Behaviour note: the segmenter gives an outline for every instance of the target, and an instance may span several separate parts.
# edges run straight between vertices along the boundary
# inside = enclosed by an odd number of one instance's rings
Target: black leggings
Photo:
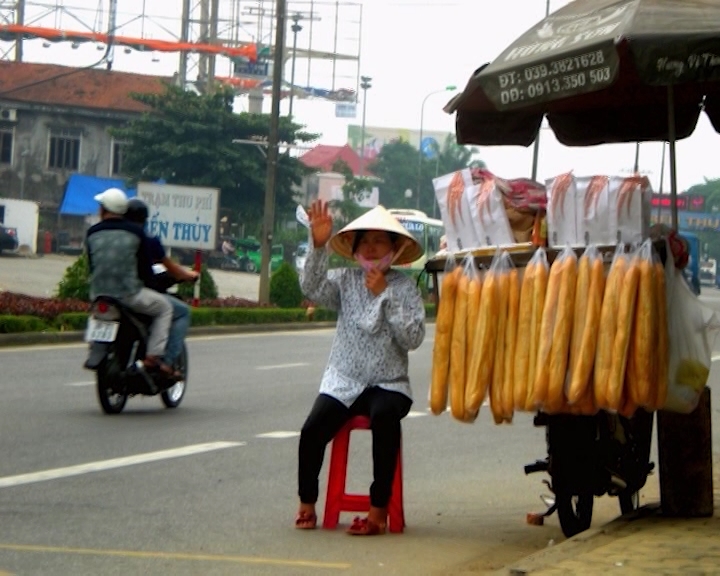
[[[349,408],[336,399],[324,394],[318,396],[302,429],[299,444],[298,495],[302,503],[316,503],[319,491],[318,480],[323,461],[326,445],[332,440],[343,425],[352,417],[358,415],[369,416],[371,422],[373,466],[373,482],[370,489],[371,506],[383,508],[387,506],[390,498],[396,462],[401,440],[401,421],[409,412],[412,402],[410,398],[400,393],[374,387],[366,389]]]

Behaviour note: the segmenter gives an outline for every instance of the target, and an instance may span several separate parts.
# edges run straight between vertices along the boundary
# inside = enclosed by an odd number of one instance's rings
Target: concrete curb
[[[323,329],[335,328],[336,322],[294,322],[292,323],[279,323],[212,326],[206,326],[190,327],[188,337],[199,336],[241,334],[248,333],[258,333]],[[6,347],[72,343],[82,342],[84,337],[84,331],[69,331],[65,332],[36,332],[5,334],[0,334],[0,348]]]
[[[628,536],[643,529],[643,522],[635,522],[657,516],[661,511],[659,502],[646,505],[631,513],[621,516],[598,528],[592,528],[558,544],[539,551],[503,568],[491,573],[497,576],[523,576],[556,566],[560,562],[567,559],[576,558],[583,554],[607,544],[620,537]]]

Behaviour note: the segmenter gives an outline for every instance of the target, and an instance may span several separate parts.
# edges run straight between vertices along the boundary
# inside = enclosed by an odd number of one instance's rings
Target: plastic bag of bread
[[[573,249],[569,245],[559,253],[551,266],[541,323],[533,391],[533,405],[550,413],[559,413],[565,404],[565,387],[570,347],[570,340],[573,324],[574,307],[577,275],[577,258]]]
[[[497,299],[495,309],[489,311],[488,321],[496,324],[494,359],[492,365],[492,374],[489,385],[491,410],[496,424],[512,421],[513,407],[513,399],[512,380],[508,380],[506,372],[506,358],[509,347],[514,347],[514,343],[508,342],[513,333],[508,334],[508,328],[511,321],[510,314],[510,303],[511,283],[517,284],[517,272],[508,253],[502,251],[495,259],[492,270],[497,284]],[[519,296],[516,296],[513,304],[517,310]],[[516,321],[517,311],[513,312]]]
[[[706,384],[712,364],[711,358],[715,340],[720,328],[720,321],[716,312],[700,301],[690,288],[681,271],[675,268],[670,257],[666,265],[666,277],[668,310],[669,342],[669,367],[667,397],[662,409],[674,412],[689,413],[696,408],[701,394]]]
[[[455,305],[459,282],[462,275],[462,268],[456,266],[454,257],[448,256],[440,286],[440,295],[436,319],[436,330],[434,343],[431,376],[431,382],[429,390],[429,404],[431,412],[436,415],[440,414],[446,410],[448,399],[450,360],[450,352],[454,319]]]
[[[645,240],[633,258],[633,263],[639,267],[638,289],[634,320],[630,339],[627,363],[625,384],[627,387],[626,396],[631,402],[631,406],[654,409],[658,398],[659,366],[668,363],[667,346],[660,346],[658,283],[651,240]],[[664,378],[666,385],[666,374]]]
[[[472,255],[468,254],[464,259],[460,268],[461,273],[459,277],[456,295],[450,351],[449,396],[452,416],[459,421],[466,422],[474,420],[466,414],[465,405],[465,388],[469,370],[468,365],[474,349],[475,326],[476,326],[480,302],[481,280]]]
[[[500,320],[499,309],[502,296],[501,288],[504,273],[507,278],[509,255],[504,251],[497,251],[490,266],[483,280],[478,315],[473,343],[473,348],[465,391],[465,412],[466,420],[475,420],[491,385],[496,355],[497,341],[499,333],[498,324]]]
[[[601,318],[595,362],[594,375],[595,398],[597,407],[617,412],[623,405],[627,363],[629,346],[635,320],[635,313],[640,275],[640,261],[637,255],[628,256],[624,252],[625,246],[621,243],[616,251],[607,279],[601,312]]]
[[[569,360],[569,378],[566,392],[569,405],[581,404],[584,410],[588,410],[590,394],[587,393],[591,385],[600,323],[600,318],[605,285],[605,274],[603,258],[595,245],[589,245],[579,260],[576,285],[573,324]]]
[[[532,385],[534,381],[536,364],[538,341],[547,286],[549,269],[546,251],[542,248],[538,248],[523,271],[519,298],[518,321],[515,343],[515,351],[513,373],[514,382],[513,401],[516,410],[527,411],[534,409],[532,401]]]

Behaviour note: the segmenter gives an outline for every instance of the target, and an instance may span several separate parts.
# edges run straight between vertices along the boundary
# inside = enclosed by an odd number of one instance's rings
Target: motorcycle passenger
[[[128,199],[124,192],[117,188],[111,188],[93,197],[100,205],[99,212],[101,221],[88,229],[85,242],[90,272],[90,296],[92,300],[99,296],[113,297],[132,310],[152,317],[146,355],[144,363],[146,370],[172,374],[172,369],[163,362],[173,311],[171,305],[164,296],[145,287],[141,278],[148,277],[152,274],[152,266],[149,255],[151,249],[149,239],[143,230],[123,217],[128,207]]]
[[[165,296],[173,308],[172,320],[164,359],[166,364],[172,366],[177,359],[181,352],[183,342],[190,324],[190,311],[189,306],[178,298],[165,294]],[[149,236],[149,244],[148,257],[152,264],[163,264],[170,276],[181,282],[185,281],[194,282],[200,276],[197,272],[184,268],[168,257],[160,239],[156,236]],[[134,198],[129,200],[125,218],[144,229],[149,213],[148,208],[144,201],[138,198]],[[146,287],[156,290],[159,290],[152,278],[144,278]]]

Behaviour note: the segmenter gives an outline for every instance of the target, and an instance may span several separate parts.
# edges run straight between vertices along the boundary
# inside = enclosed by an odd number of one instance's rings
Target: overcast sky
[[[420,129],[421,102],[430,93],[452,85],[463,88],[475,68],[493,59],[511,42],[545,15],[546,0],[501,0],[362,0],[362,32],[360,73],[374,78],[367,99],[367,126]],[[636,145],[608,145],[585,148],[571,148],[560,145],[549,131],[542,131],[538,175],[541,180],[571,169],[578,175],[627,173],[632,170]],[[720,138],[703,113],[693,135],[677,145],[678,188],[682,190],[707,178],[720,178],[720,163],[710,151],[720,149]],[[361,124],[362,104],[358,107],[358,117],[353,120],[335,118],[335,105],[327,101],[294,100],[294,114],[310,131],[322,133],[321,143],[345,144],[348,124]],[[480,155],[494,172],[503,177],[530,177],[533,148],[507,147],[480,148]],[[89,44],[72,51],[68,45],[43,48],[40,40],[25,42],[26,60],[88,65],[102,54]],[[173,38],[164,29],[178,31],[181,0],[163,0],[163,18],[156,7],[153,19],[126,24],[122,34],[140,34],[136,27],[143,24],[146,35],[169,40]],[[170,76],[177,68],[177,55],[157,55],[157,63],[146,53],[127,54],[117,49],[114,69]],[[444,113],[442,107],[453,93],[447,92],[430,96],[425,107],[424,129],[454,131],[454,118]],[[645,142],[640,149],[640,169],[648,174],[656,191],[660,184],[662,144]],[[358,49],[355,38],[359,29],[354,17],[360,10],[348,8],[339,17],[338,51],[351,52]],[[332,45],[334,22],[327,13],[314,25],[314,47],[321,50]],[[98,5],[104,5],[106,19],[108,2],[93,0],[65,0],[66,6],[87,7],[85,12],[75,9],[74,14],[92,27]],[[333,80],[328,63],[312,63],[310,84],[318,88],[330,88]],[[335,88],[355,88],[357,68],[351,64],[336,67]],[[142,13],[143,0],[118,0],[119,25]],[[66,13],[58,24],[55,16],[48,16],[34,25],[59,26],[69,30],[82,28],[81,23]],[[296,84],[307,84],[307,63],[298,60],[296,67]],[[304,30],[298,34],[298,47],[307,46],[309,36],[306,21]],[[566,0],[550,0],[551,12],[566,4]],[[223,59],[218,68],[218,74],[227,74],[230,65]],[[669,192],[669,171],[666,160],[664,192]],[[37,12],[32,0],[28,0],[28,14]],[[247,108],[247,99],[238,99],[238,109]],[[229,12],[232,0],[219,0]],[[241,6],[252,6],[253,0],[241,0]],[[265,100],[266,112],[270,107],[270,97]],[[289,81],[290,65],[285,75]]]

